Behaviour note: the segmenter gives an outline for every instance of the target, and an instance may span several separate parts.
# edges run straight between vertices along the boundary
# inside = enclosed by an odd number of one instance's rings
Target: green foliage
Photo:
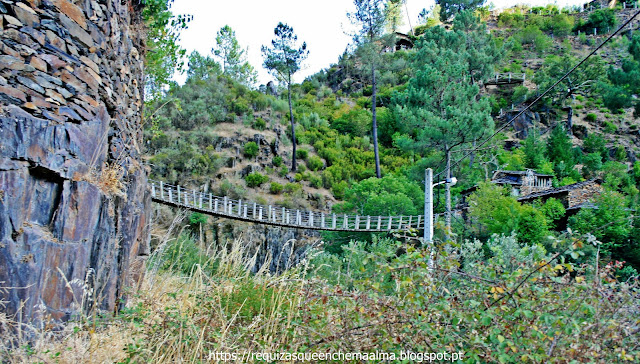
[[[540,206],[540,210],[544,215],[547,222],[547,226],[552,228],[557,227],[557,222],[565,216],[566,210],[562,203],[558,200],[554,198],[549,198],[545,203]]]
[[[371,128],[372,115],[370,111],[362,108],[354,108],[343,113],[339,113],[331,123],[332,128],[341,133],[345,133],[354,136],[363,137]]]
[[[221,60],[223,72],[237,82],[250,87],[256,82],[257,77],[257,73],[253,67],[247,62],[246,55],[246,50],[241,48],[235,36],[235,31],[229,25],[225,25],[217,32],[215,40],[216,44],[212,50],[215,55]]]
[[[279,194],[283,191],[284,187],[282,184],[275,182],[271,182],[270,187],[270,193],[275,194]]]
[[[191,237],[187,235],[180,235],[178,238],[170,240],[161,249],[158,254],[154,254],[150,262],[150,266],[158,266],[161,270],[168,271],[190,276],[198,266],[204,270],[210,270],[213,263],[211,259],[199,248],[195,240]]]
[[[283,160],[281,156],[274,156],[272,160],[272,162],[273,166],[278,167],[282,166]]]
[[[523,144],[524,160],[524,167],[536,170],[540,170],[545,162],[545,146],[542,140],[541,140],[539,132],[535,129],[529,131],[529,133]]]
[[[493,234],[500,234],[509,235],[513,232],[517,233],[521,240],[529,244],[535,244],[544,241],[548,233],[547,220],[543,212],[530,205],[520,205],[514,196],[509,196],[507,190],[490,183],[481,183],[476,191],[469,198],[469,214],[474,223],[474,228],[479,237],[487,237]]]
[[[566,14],[556,14],[547,21],[546,28],[551,30],[553,34],[559,37],[564,37],[570,34],[574,26],[575,21],[573,17]]]
[[[182,70],[184,63],[182,59],[187,52],[178,45],[178,41],[181,31],[187,28],[187,24],[192,20],[192,15],[174,15],[170,10],[173,0],[145,0],[142,12],[142,16],[146,29],[146,48],[145,59],[146,91],[151,100],[160,97],[162,88],[169,84],[174,72]]]
[[[440,19],[442,22],[446,22],[457,16],[459,14],[463,12],[467,12],[470,14],[476,9],[483,5],[486,0],[436,0],[436,4],[440,6]]]
[[[310,170],[315,171],[321,170],[324,166],[324,163],[322,159],[316,156],[312,156],[308,158],[307,162],[307,166],[308,166]]]
[[[596,209],[582,209],[574,216],[569,219],[569,224],[572,229],[576,231],[585,233],[589,232],[602,242],[602,247],[605,251],[619,254],[624,254],[624,248],[628,243],[627,239],[632,230],[630,213],[627,209],[627,202],[623,195],[617,192],[611,191],[604,191],[595,201]]]
[[[244,154],[245,156],[250,158],[254,158],[258,155],[259,151],[259,147],[256,142],[251,141],[251,142],[246,143],[244,146]]]
[[[555,174],[559,178],[563,178],[567,176],[571,176],[578,180],[579,174],[573,168],[575,161],[572,142],[563,125],[559,124],[552,131],[547,141],[547,157],[554,165]]]
[[[308,151],[305,149],[298,149],[296,152],[296,157],[301,159],[306,160],[308,157]]]
[[[356,212],[362,215],[370,215],[375,216],[416,215],[420,212],[424,205],[424,194],[419,185],[410,181],[404,176],[387,175],[382,178],[370,178],[354,184],[345,191],[344,198],[345,202],[339,206],[334,207],[334,211],[341,212]]]
[[[594,113],[589,113],[585,116],[585,120],[593,123],[594,122],[597,120],[597,115]]]
[[[264,183],[265,183],[269,181],[269,177],[261,174],[258,172],[254,172],[249,174],[245,177],[245,179],[247,186],[251,188],[258,187]]]
[[[262,118],[257,118],[254,123],[254,128],[261,131],[265,129],[266,127],[266,121]]]

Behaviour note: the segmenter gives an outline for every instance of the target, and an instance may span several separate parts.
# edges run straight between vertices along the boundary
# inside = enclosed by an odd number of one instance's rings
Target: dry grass
[[[100,171],[94,168],[90,168],[90,171],[79,179],[95,185],[107,196],[116,196],[125,197],[125,186],[122,180],[124,175],[124,171],[123,167],[115,163],[111,163],[109,164],[105,164]]]
[[[51,362],[62,363],[108,363],[125,361],[163,363],[208,361],[211,351],[234,352],[238,350],[274,351],[288,345],[292,341],[293,323],[303,296],[297,294],[305,283],[298,271],[282,276],[271,276],[266,270],[269,260],[257,274],[250,274],[250,267],[255,264],[255,256],[246,256],[243,241],[238,240],[225,247],[210,247],[211,262],[216,268],[207,272],[199,265],[195,265],[189,276],[182,276],[175,273],[157,272],[157,267],[151,265],[139,291],[120,315],[103,322],[91,321],[86,317],[76,322],[70,322],[58,331],[33,327],[26,328],[33,334],[29,340],[15,333],[16,320],[0,312],[0,362],[15,363]]]

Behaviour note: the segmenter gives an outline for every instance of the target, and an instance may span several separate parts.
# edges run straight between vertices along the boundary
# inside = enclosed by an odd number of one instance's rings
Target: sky
[[[303,69],[295,75],[294,81],[299,82],[336,62],[351,42],[351,37],[346,34],[354,30],[346,14],[355,10],[352,0],[325,0],[321,1],[295,0],[175,0],[172,7],[173,14],[192,14],[193,18],[188,28],[181,33],[180,44],[189,53],[195,50],[204,55],[211,55],[211,50],[215,44],[216,33],[225,25],[229,25],[235,32],[240,45],[247,50],[247,60],[258,72],[258,84],[264,84],[274,79],[262,66],[261,45],[271,45],[274,27],[280,22],[290,25],[298,36],[299,41],[306,41],[310,55],[303,65]],[[434,4],[434,0],[406,0],[404,32],[408,32],[410,22],[414,28],[418,23],[418,15],[423,8],[430,9]],[[553,4],[560,6],[585,4],[586,0],[527,0],[519,1],[493,0],[494,7],[498,8],[522,4],[528,4],[534,6]],[[173,77],[180,83],[184,82],[186,74]]]

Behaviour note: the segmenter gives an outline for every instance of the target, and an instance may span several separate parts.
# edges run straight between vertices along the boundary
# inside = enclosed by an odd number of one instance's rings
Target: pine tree
[[[380,42],[384,30],[384,26],[387,19],[385,4],[385,0],[353,0],[356,7],[356,12],[348,14],[352,22],[360,27],[354,36],[354,40],[359,47],[358,51],[360,57],[370,69],[371,75],[372,94],[371,98],[372,102],[372,133],[374,148],[375,165],[377,178],[381,178],[380,161],[379,155],[377,127],[377,117],[376,113],[377,105],[377,94],[376,69],[382,49]]]
[[[308,57],[308,51],[305,41],[298,47],[298,38],[295,34],[292,27],[281,22],[274,28],[275,39],[272,40],[272,47],[262,46],[262,52],[264,59],[264,67],[270,71],[274,76],[287,85],[288,101],[291,127],[293,150],[291,171],[295,172],[297,167],[296,160],[296,146],[295,125],[292,107],[291,89],[292,81],[292,76],[300,69],[302,62]]]
[[[235,31],[230,26],[226,25],[217,32],[216,39],[216,45],[211,51],[221,60],[222,64],[223,72],[236,81],[247,86],[251,86],[256,83],[257,74],[254,68],[246,61],[246,50],[241,47],[235,35]]]
[[[493,131],[494,123],[490,113],[491,109],[488,99],[479,95],[479,86],[472,80],[468,55],[462,48],[465,43],[465,35],[461,32],[446,32],[449,39],[437,38],[428,34],[424,40],[418,42],[413,59],[415,75],[409,82],[407,89],[395,98],[397,105],[396,109],[404,129],[405,134],[396,138],[396,144],[404,148],[420,152],[428,148],[436,148],[443,152],[447,165],[445,174],[447,178],[451,177],[451,161],[454,148],[474,142]],[[445,183],[446,201],[446,225],[450,226],[451,198],[449,185]],[[442,29],[433,29],[438,34],[444,33]]]

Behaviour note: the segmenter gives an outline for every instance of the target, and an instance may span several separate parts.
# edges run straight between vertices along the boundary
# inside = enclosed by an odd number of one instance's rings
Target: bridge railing
[[[236,219],[274,225],[296,227],[321,230],[352,231],[383,231],[413,229],[422,229],[424,225],[423,216],[367,216],[327,213],[288,208],[275,205],[263,205],[248,201],[232,199],[164,183],[160,181],[149,180],[152,198],[174,205],[210,213],[219,216],[225,216]]]

